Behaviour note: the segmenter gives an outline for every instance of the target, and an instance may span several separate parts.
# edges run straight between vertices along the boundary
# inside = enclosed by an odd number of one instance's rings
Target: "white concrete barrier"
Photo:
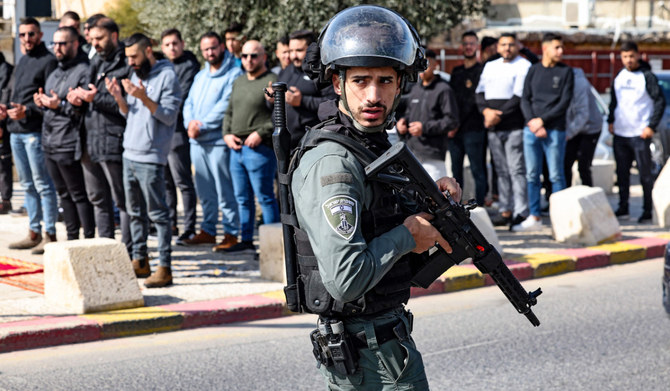
[[[125,247],[121,242],[107,238],[96,238],[72,241],[54,242],[46,245],[44,256],[45,296],[47,300],[77,314],[139,307],[144,306],[144,300]]]
[[[594,159],[591,166],[591,173],[594,187],[598,187],[604,190],[606,194],[612,194],[615,180],[615,162],[610,160]],[[583,185],[578,170],[578,164],[576,161],[572,167],[573,178],[572,182],[572,186]]]
[[[261,278],[268,280],[280,282],[286,284],[286,278],[283,241],[282,223],[274,223],[272,224],[264,224],[259,227],[259,237],[260,249],[259,262]]]
[[[498,251],[502,256],[503,250],[494,227],[486,210],[482,207],[478,207],[470,211],[471,213],[471,219],[475,224],[482,234]]]
[[[550,216],[555,239],[559,242],[588,245],[594,245],[615,238],[621,234],[620,226],[610,206],[603,189],[598,187],[574,186],[550,195]]]
[[[661,171],[654,184],[652,192],[652,196],[654,211],[654,217],[657,224],[662,228],[670,227],[670,159]]]

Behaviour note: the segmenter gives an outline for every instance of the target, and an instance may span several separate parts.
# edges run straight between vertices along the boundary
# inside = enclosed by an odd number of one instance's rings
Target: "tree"
[[[156,39],[164,29],[175,27],[180,30],[188,48],[198,48],[198,38],[205,32],[211,30],[221,33],[229,25],[235,21],[245,24],[245,33],[247,37],[260,40],[267,48],[272,48],[278,37],[299,29],[310,29],[318,33],[329,19],[342,9],[362,3],[353,0],[215,0],[139,0],[140,19],[146,23],[147,31]],[[408,19],[417,29],[426,42],[432,36],[439,34],[460,23],[469,16],[485,15],[491,0],[380,0],[375,3],[397,11]]]
[[[141,8],[141,3],[130,1],[132,0],[119,0],[113,3],[109,3],[105,6],[104,13],[111,18],[118,24],[120,31],[119,35],[121,39],[126,38],[133,34],[138,32],[143,33],[147,33],[147,26],[141,22],[140,16]]]

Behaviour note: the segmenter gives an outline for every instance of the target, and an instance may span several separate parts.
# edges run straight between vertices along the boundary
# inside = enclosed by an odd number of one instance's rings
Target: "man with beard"
[[[465,154],[467,154],[475,184],[475,199],[479,205],[484,205],[487,189],[486,166],[486,130],[483,125],[483,118],[477,107],[475,96],[475,90],[478,84],[482,69],[482,65],[477,61],[476,57],[478,46],[478,36],[472,31],[467,31],[462,36],[463,65],[454,68],[451,75],[450,84],[454,92],[459,113],[460,125],[457,130],[448,134],[450,138],[448,145],[451,157],[453,175],[462,188],[464,184],[463,163]]]
[[[143,284],[149,288],[162,287],[172,285],[171,260],[171,227],[168,207],[165,201],[165,167],[181,103],[181,93],[178,79],[170,60],[157,60],[154,56],[150,39],[142,33],[135,33],[126,42],[125,52],[128,64],[135,71],[130,79],[123,79],[120,83],[114,78],[105,77],[105,84],[118,105],[121,113],[128,118],[124,135],[123,170],[123,181],[127,203],[127,211],[130,216],[133,248],[133,265],[136,275],[150,275]],[[156,225],[158,239],[159,267],[152,275],[148,261],[146,215]],[[127,96],[123,95],[119,84],[122,84]]]
[[[204,68],[196,76],[183,109],[184,123],[190,140],[190,152],[195,171],[195,186],[203,211],[203,219],[200,233],[183,242],[188,245],[216,244],[217,223],[219,208],[222,213],[223,239],[219,244],[213,247],[213,252],[222,251],[238,243],[239,225],[238,212],[229,169],[229,150],[222,137],[222,123],[228,104],[234,80],[243,73],[241,67],[235,65],[235,57],[223,49],[221,38],[217,33],[209,31],[200,38],[200,49],[207,63]]]
[[[25,205],[30,220],[29,235],[25,239],[9,244],[10,249],[32,249],[34,254],[43,254],[43,245],[56,240],[57,201],[53,183],[47,171],[42,146],[42,131],[43,111],[33,102],[33,94],[44,87],[47,78],[57,65],[56,57],[49,52],[41,39],[43,35],[38,21],[33,18],[28,18],[23,20],[19,26],[19,35],[22,51],[25,55],[19,60],[14,75],[14,84],[9,106],[0,105],[0,119],[8,118],[7,130],[11,133],[10,144],[21,185],[25,191]],[[45,237],[41,233],[41,223],[44,219]]]
[[[459,123],[459,117],[454,94],[448,83],[435,73],[439,67],[435,52],[428,50],[424,53],[428,61],[428,68],[423,72],[419,73],[421,83],[416,83],[404,98],[407,102],[404,112],[398,114],[399,119],[396,125],[397,130],[401,140],[405,140],[423,166],[434,180],[446,176],[446,166],[445,161],[447,146],[447,135],[457,128]]]
[[[230,149],[230,170],[240,217],[241,229],[241,242],[225,250],[225,252],[254,251],[253,238],[255,215],[254,193],[262,210],[264,224],[279,222],[279,212],[273,184],[276,171],[276,160],[272,147],[272,134],[273,130],[272,111],[266,106],[262,88],[276,80],[276,75],[268,70],[266,64],[267,56],[260,41],[252,40],[244,44],[241,55],[243,66],[247,74],[237,78],[233,85],[230,101],[224,117],[223,130],[224,140]]]
[[[42,147],[45,154],[46,166],[53,181],[63,210],[63,216],[67,231],[67,240],[79,240],[80,228],[84,229],[84,238],[93,238],[95,234],[95,226],[93,208],[87,197],[81,161],[82,147],[80,132],[86,105],[75,106],[66,100],[69,90],[87,85],[88,67],[88,59],[85,53],[80,50],[77,31],[72,27],[61,27],[53,34],[54,52],[58,61],[58,67],[49,75],[44,89],[40,88],[33,98],[36,105],[44,110],[44,119],[42,127]]]
[[[278,81],[287,83],[288,89],[286,96],[286,106],[287,126],[291,134],[292,146],[296,146],[305,133],[305,129],[319,123],[318,112],[320,104],[328,100],[333,100],[337,98],[330,83],[323,89],[303,71],[302,64],[307,54],[307,50],[310,44],[315,41],[314,33],[308,30],[299,30],[289,35],[289,53],[291,63],[278,74]],[[269,96],[265,96],[269,103],[273,103],[273,99]],[[269,84],[268,89],[270,95],[273,91]]]
[[[191,238],[195,235],[196,213],[196,207],[197,199],[191,171],[191,162],[188,136],[183,121],[182,104],[179,113],[175,131],[168,156],[168,163],[165,171],[167,191],[166,195],[171,217],[173,236],[177,231],[177,199],[176,186],[181,190],[184,213],[184,231],[176,240],[176,245],[184,245],[183,241]],[[173,65],[178,78],[183,98],[188,95],[195,76],[200,69],[200,64],[192,52],[184,49],[184,43],[180,31],[176,29],[168,29],[161,34],[161,48],[164,55]]]
[[[475,91],[478,108],[484,117],[484,127],[488,128],[488,143],[495,166],[498,179],[500,214],[492,219],[493,225],[514,225],[523,221],[528,214],[528,206],[523,145],[523,132],[524,122],[520,106],[524,83],[530,62],[519,55],[519,47],[514,33],[503,33],[498,41],[497,48],[502,57],[487,62],[484,66],[478,85]]]
[[[68,101],[77,107],[85,103],[89,104],[85,115],[86,147],[82,155],[82,162],[88,197],[94,208],[95,219],[99,237],[114,238],[115,225],[112,199],[119,211],[121,238],[130,255],[132,245],[130,233],[129,217],[126,213],[122,163],[123,137],[126,121],[125,117],[119,112],[119,108],[113,96],[109,93],[105,84],[105,78],[121,80],[129,77],[132,71],[126,63],[123,43],[118,41],[119,28],[112,19],[104,17],[97,20],[88,33],[92,44],[98,54],[90,63],[88,78],[88,86],[75,88],[68,95]]]

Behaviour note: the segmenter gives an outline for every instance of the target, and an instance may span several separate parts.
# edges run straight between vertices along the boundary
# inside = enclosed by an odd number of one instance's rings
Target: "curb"
[[[0,353],[68,344],[139,335],[287,316],[294,314],[287,310],[282,291],[264,293],[202,302],[182,303],[151,307],[145,307],[96,313],[76,316],[34,318],[29,320],[0,324]],[[670,240],[670,234],[661,236],[629,240],[585,248],[566,249],[528,255],[505,261],[512,273],[521,281],[548,276],[659,257],[663,256],[666,246]],[[479,272],[474,265],[452,266],[427,289],[412,287],[411,297],[444,293],[476,288],[494,284],[490,277]]]

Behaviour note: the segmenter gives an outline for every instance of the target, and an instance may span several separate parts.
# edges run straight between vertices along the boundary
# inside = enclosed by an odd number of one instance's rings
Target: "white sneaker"
[[[530,232],[539,231],[543,229],[543,225],[541,220],[537,220],[532,216],[530,216],[522,222],[516,225],[512,226],[512,232]]]

